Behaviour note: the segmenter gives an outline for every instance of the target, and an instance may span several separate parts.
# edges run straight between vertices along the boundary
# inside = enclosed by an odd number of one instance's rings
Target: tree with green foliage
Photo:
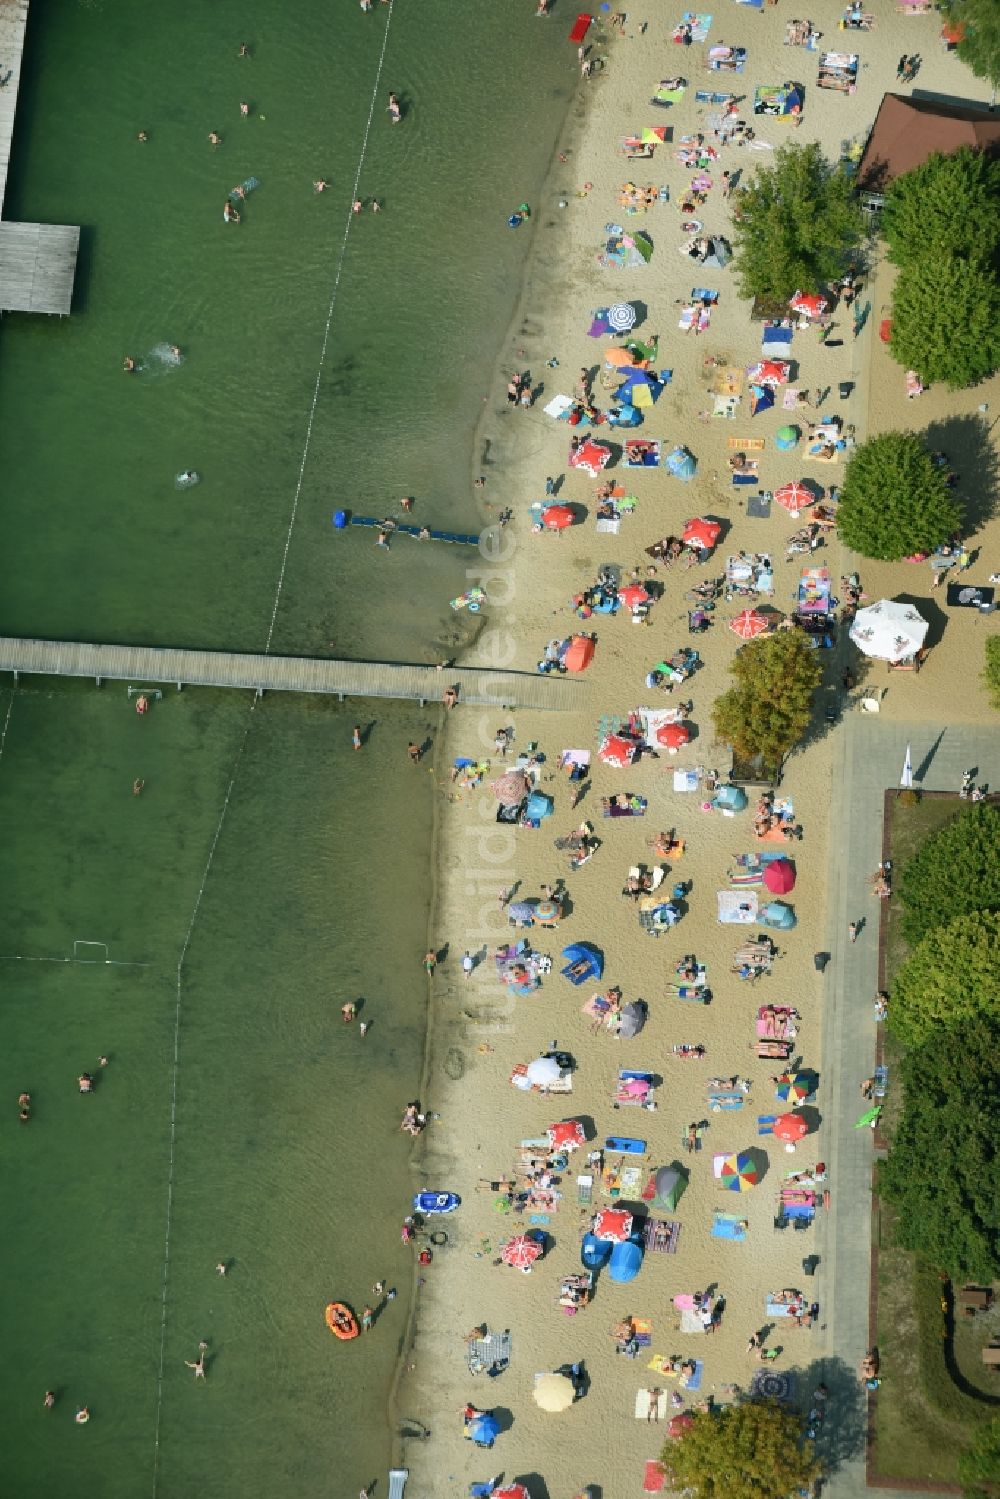
[[[985,663],[982,675],[993,707],[1000,712],[1000,635],[993,635],[985,641]]]
[[[813,695],[823,675],[817,657],[806,636],[793,630],[761,637],[746,644],[738,651],[729,668],[737,683],[715,700],[711,711],[716,735],[747,760],[759,754],[768,765],[776,765],[800,742],[810,723]]]
[[[891,260],[902,268],[929,260],[947,262],[953,257],[985,264],[991,263],[1000,245],[1000,161],[984,153],[965,147],[949,155],[935,153],[920,165],[893,180],[887,191],[879,225]]]
[[[785,302],[798,290],[815,293],[842,274],[846,260],[862,237],[863,221],[849,177],[826,161],[817,143],[787,144],[776,149],[772,166],[760,167],[737,196],[734,232],[734,265],[741,295]]]
[[[1000,285],[991,264],[954,255],[929,253],[928,258],[907,265],[900,273],[893,292],[890,343],[892,357],[906,369],[914,369],[925,383],[941,382],[956,390],[986,379],[1000,363]]]
[[[950,923],[956,916],[1000,909],[1000,809],[988,803],[978,803],[957,814],[956,818],[927,839],[903,868],[896,883],[896,893],[903,903],[902,930],[907,942],[916,944],[936,927]]]
[[[805,1439],[803,1417],[770,1400],[723,1406],[713,1411],[690,1412],[691,1426],[665,1446],[660,1459],[671,1491],[682,1492],[694,1499],[784,1499],[812,1485],[820,1474],[811,1442]]]
[[[935,466],[921,437],[912,432],[892,431],[873,438],[852,451],[845,472],[837,515],[838,532],[844,544],[866,557],[884,560],[898,560],[919,551],[929,552],[961,526],[962,514],[949,489],[943,473]]]
[[[899,1067],[905,1104],[885,1162],[879,1166],[878,1190],[897,1209],[896,1235],[899,1243],[953,1276],[989,1282],[1000,1273],[1000,1073],[995,1062],[1000,1044],[1000,1013],[979,1013],[936,1026],[924,1043],[906,1052]]]
[[[943,926],[936,926],[919,942],[896,975],[891,992],[890,1026],[904,1046],[917,1046],[930,1041],[942,1027],[959,1027],[983,1015],[1000,1021],[1000,914],[991,911],[959,916]]]
[[[979,1430],[969,1451],[960,1456],[958,1462],[958,1472],[963,1485],[964,1499],[993,1499],[1000,1488],[1000,1416],[995,1416],[990,1423]]]
[[[963,35],[958,45],[958,55],[976,76],[987,79],[995,88],[1000,86],[1000,8],[995,0],[946,0],[947,21],[962,26]]]

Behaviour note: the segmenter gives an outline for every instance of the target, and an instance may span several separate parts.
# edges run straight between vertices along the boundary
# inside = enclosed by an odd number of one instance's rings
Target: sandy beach
[[[727,527],[713,560],[692,571],[659,567],[666,592],[643,625],[600,615],[585,624],[599,635],[595,661],[579,683],[579,708],[564,714],[513,713],[509,761],[533,744],[544,756],[539,788],[555,797],[555,813],[536,830],[498,826],[489,784],[461,792],[444,769],[458,756],[492,760],[498,720],[458,708],[447,722],[447,749],[439,761],[438,874],[430,943],[449,952],[432,979],[433,1026],[424,1103],[435,1117],[414,1150],[414,1186],[460,1193],[462,1208],[441,1223],[449,1238],[419,1275],[415,1322],[396,1388],[397,1423],[424,1422],[430,1438],[406,1443],[401,1456],[421,1494],[454,1495],[502,1470],[555,1499],[568,1499],[589,1484],[609,1498],[640,1491],[644,1460],[657,1456],[666,1431],[635,1417],[637,1391],[658,1388],[678,1397],[664,1415],[747,1388],[758,1365],[745,1352],[749,1336],[768,1324],[778,1374],[798,1369],[797,1403],[805,1403],[833,1337],[837,1309],[803,1272],[802,1259],[822,1246],[823,1222],[803,1233],[773,1230],[781,1178],[824,1160],[822,1020],[823,978],[812,961],[826,930],[825,891],[837,831],[828,817],[839,715],[874,695],[883,713],[905,719],[984,721],[989,711],[978,679],[988,620],[969,610],[946,612],[925,565],[871,565],[843,555],[834,535],[811,560],[828,566],[833,582],[857,565],[867,599],[911,595],[930,608],[932,653],[919,677],[862,662],[843,639],[825,658],[814,733],[787,764],[779,795],[791,800],[804,837],[786,848],[796,867],[794,931],[773,933],[779,950],[772,974],[751,985],[730,970],[746,929],[718,924],[716,900],[740,854],[776,847],[753,838],[753,807],[733,818],[703,808],[704,791],[675,792],[676,769],[729,770],[708,716],[739,642],[726,626],[743,604],[719,602],[710,631],[689,637],[687,588],[722,573],[728,553],[769,551],[775,563],[774,607],[789,610],[804,559],[784,555],[795,521],[777,505],[767,519],[750,518],[726,465],[730,437],[765,437],[758,463],[762,488],[807,476],[835,484],[844,469],[820,470],[774,448],[776,427],[814,414],[771,411],[751,424],[745,400],[734,421],[710,418],[709,358],[744,367],[760,356],[760,328],[735,292],[730,269],[708,271],[682,255],[679,204],[692,173],[673,156],[681,137],[704,129],[711,106],[695,101],[699,88],[751,96],[756,86],[798,79],[807,86],[803,125],[753,118],[759,144],[820,140],[828,153],[866,134],[903,51],[923,55],[915,90],[983,100],[989,92],[938,44],[938,16],[903,17],[880,5],[872,33],[838,32],[839,6],[820,0],[809,17],[831,48],[860,54],[858,93],[850,97],[815,87],[817,52],[784,46],[788,5],[758,11],[729,3],[715,13],[707,43],[681,48],[670,41],[682,7],[649,20],[630,12],[623,36],[593,40],[593,56],[608,61],[581,89],[575,117],[536,220],[524,296],[484,418],[476,471],[486,475],[486,503],[515,512],[497,556],[469,575],[491,598],[477,659],[532,669],[550,638],[570,635],[578,624],[568,600],[609,562],[647,574],[646,546],[704,514]],[[662,469],[607,471],[637,503],[616,536],[595,533],[595,481],[566,466],[570,429],[541,410],[556,393],[572,395],[582,366],[597,370],[610,340],[586,337],[594,308],[634,300],[646,314],[635,336],[661,335],[656,365],[673,377],[637,435],[686,445],[698,460],[697,477],[685,484]],[[857,340],[840,313],[840,346],[823,347],[812,330],[795,334],[796,381],[864,436],[896,426],[928,427],[974,497],[1000,381],[964,393],[933,389],[907,402],[903,374],[878,339],[890,272],[881,267],[863,284],[869,319]],[[592,1208],[578,1204],[576,1179],[588,1152],[614,1133],[645,1138],[642,1179],[662,1165],[681,1164],[690,1182],[671,1219],[681,1226],[675,1254],[649,1253],[635,1283],[615,1286],[602,1274],[593,1303],[570,1318],[557,1305],[560,1278],[580,1269],[579,1244],[593,1210],[610,1204],[595,1179]],[[697,736],[681,752],[619,770],[598,763],[576,810],[559,760],[568,748],[597,753],[599,717],[692,699]],[[792,1154],[758,1130],[758,1117],[782,1113],[772,1078],[781,1065],[755,1055],[757,1010],[768,1003],[798,1010],[795,1056],[820,1075],[813,1131]],[[511,1173],[519,1143],[565,1117],[585,1121],[589,1145],[569,1159],[558,1206],[540,1225],[502,1210],[486,1183]],[[640,929],[637,906],[620,894],[629,866],[660,864],[649,843],[671,828],[686,846],[666,878],[688,884],[683,921],[657,941]],[[521,935],[554,961],[534,994],[514,1000],[498,980],[492,951]],[[650,1008],[642,1035],[619,1041],[580,1012],[590,993],[611,984]],[[499,907],[502,888],[528,899],[562,880],[568,897],[559,929],[512,933]],[[510,1073],[554,1044],[575,1057],[572,1094],[549,1097],[512,1088]],[[531,1400],[534,1375],[583,1359],[591,1382],[587,1396],[562,1415],[545,1415]],[[648,230],[656,248],[648,268],[620,272],[597,265],[607,223]],[[511,1367],[496,1381],[468,1373],[464,1335],[481,1324],[511,1333]],[[771,152],[730,146],[722,154],[702,217],[707,234],[730,229],[720,170],[749,175]],[[723,1192],[713,1177],[713,1154],[762,1148],[767,1172],[752,1192]],[[653,697],[644,676],[664,654],[694,646],[704,664],[671,698]],[[559,498],[588,512],[569,532],[534,534],[527,510],[560,475]],[[647,1068],[662,1078],[655,1112],[611,1106],[619,1067]],[[575,988],[558,975],[563,944],[591,940],[605,953],[603,982]],[[764,1315],[767,1292],[796,1287],[820,1307],[812,1329],[777,1326]],[[673,1297],[711,1289],[725,1301],[712,1335],[682,1332]],[[494,1263],[505,1238],[541,1225],[551,1246],[529,1275]],[[697,1006],[667,995],[678,958],[691,952],[707,965],[712,1004]],[[504,1429],[492,1453],[464,1441],[459,1411],[467,1401],[499,1413]],[[694,285],[719,290],[709,330],[692,338],[676,326]],[[996,521],[967,531],[976,584],[1000,566]],[[673,131],[650,161],[626,162],[617,149],[627,133],[653,124]],[[578,872],[552,843],[588,818],[601,844]],[[651,1355],[677,1355],[704,1363],[697,1393],[646,1367]],[[615,1356],[614,1326],[630,1315],[651,1322],[651,1341],[635,1360]],[[530,411],[508,410],[503,388],[512,371],[529,370],[545,390]],[[670,189],[645,215],[623,219],[619,191],[626,180]],[[735,1076],[751,1081],[741,1109],[711,1111],[707,1080]],[[707,71],[707,48],[724,42],[750,52],[741,76]],[[624,790],[649,800],[643,818],[603,819],[600,799]],[[669,110],[646,104],[663,77],[686,76],[686,94]],[[865,1235],[868,1201],[843,1201],[831,1176],[829,1215],[851,1214]],[[745,1242],[712,1237],[714,1211],[748,1220]],[[859,871],[859,915],[878,922],[865,871]],[[698,1154],[681,1148],[687,1124],[708,1121]],[[702,1060],[679,1059],[673,1046],[703,1044]],[[544,23],[568,31],[571,17],[561,8]],[[478,957],[470,979],[460,969],[464,950]],[[858,682],[846,695],[841,676],[848,662]],[[612,398],[595,382],[598,405]]]

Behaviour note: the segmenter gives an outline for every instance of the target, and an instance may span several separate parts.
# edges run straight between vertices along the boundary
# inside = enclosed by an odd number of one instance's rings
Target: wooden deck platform
[[[68,315],[71,309],[80,231],[78,226],[27,224],[2,221],[0,225],[0,312],[13,311]]]
[[[28,0],[0,0],[0,216],[3,209],[20,78],[21,63],[28,12]]]
[[[453,667],[442,671],[428,666],[135,646],[105,645],[0,637],[0,673],[54,675],[123,681],[137,687],[165,684],[249,689],[257,692],[280,691],[348,697],[391,698],[437,703],[447,685],[458,686],[460,703],[501,708],[567,709],[580,705],[580,683],[540,674]]]

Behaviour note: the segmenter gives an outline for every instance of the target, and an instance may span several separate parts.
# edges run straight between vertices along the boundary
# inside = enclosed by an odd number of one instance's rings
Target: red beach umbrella
[[[620,590],[618,595],[624,605],[630,609],[649,600],[650,596],[646,589],[638,584],[631,584]]]
[[[575,519],[575,515],[573,510],[566,506],[558,505],[547,506],[542,515],[542,524],[549,529],[559,530],[573,526]]]
[[[720,524],[702,517],[694,517],[687,522],[681,540],[686,544],[709,550],[713,548],[718,540],[722,529]]]
[[[549,1126],[546,1133],[551,1149],[571,1150],[582,1146],[586,1139],[584,1128],[580,1120],[564,1120]]]
[[[793,310],[801,312],[810,317],[820,317],[825,310],[827,305],[827,299],[817,293],[805,293],[801,291],[796,291],[788,306]]]
[[[683,1436],[694,1424],[694,1419],[688,1412],[673,1416],[668,1424],[668,1436],[675,1439]]]
[[[596,1216],[593,1227],[595,1237],[616,1242],[625,1242],[632,1232],[633,1216],[623,1209],[603,1209]]]
[[[493,1489],[491,1499],[530,1499],[529,1492],[523,1484],[519,1483],[515,1483],[500,1489]]]
[[[794,481],[780,487],[774,491],[774,499],[794,516],[815,502],[815,495],[806,485],[798,481]]]
[[[625,768],[632,763],[636,750],[636,746],[634,742],[617,735],[609,735],[602,742],[599,749],[599,756],[602,762],[618,768]]]
[[[612,457],[611,449],[593,439],[587,439],[572,453],[569,459],[569,466],[580,468],[596,479],[600,474]]]
[[[768,627],[767,619],[756,610],[748,608],[742,611],[728,623],[730,630],[744,640],[751,640],[766,632]]]
[[[763,874],[763,881],[767,889],[775,894],[787,894],[795,887],[796,875],[794,867],[788,859],[779,859],[765,863]]]
[[[678,749],[690,741],[690,729],[682,723],[669,723],[661,726],[656,732],[657,742],[670,750]]]
[[[504,1245],[501,1251],[501,1258],[506,1264],[521,1270],[527,1270],[540,1256],[542,1252],[542,1247],[537,1241],[522,1234],[515,1236]]]
[[[563,659],[563,664],[568,672],[576,673],[584,671],[593,660],[597,643],[592,637],[585,635],[576,635],[572,639]]]
[[[808,1132],[808,1124],[801,1114],[795,1113],[787,1113],[777,1117],[773,1126],[773,1133],[777,1138],[789,1143],[794,1143],[801,1140]]]

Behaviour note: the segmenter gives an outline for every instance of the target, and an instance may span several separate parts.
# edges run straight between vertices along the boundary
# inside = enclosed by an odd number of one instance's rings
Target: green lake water
[[[401,1106],[418,1089],[427,999],[420,962],[426,931],[434,758],[411,767],[405,743],[436,734],[436,713],[410,707],[170,691],[140,720],[121,684],[29,683],[0,695],[2,1093],[10,1110],[0,1143],[9,1225],[0,1253],[6,1335],[0,1406],[6,1487],[34,1496],[330,1494],[383,1477],[389,1450],[387,1384],[404,1329],[411,1265],[397,1232],[415,1181],[397,1125]],[[530,0],[481,8],[400,3],[364,15],[354,0],[289,4],[127,0],[33,0],[5,216],[83,225],[77,294],[70,320],[8,318],[0,328],[0,427],[3,461],[0,633],[83,639],[423,659],[455,650],[464,622],[446,604],[467,582],[458,552],[399,540],[386,557],[364,532],[333,533],[334,508],[381,515],[412,492],[418,522],[475,531],[482,517],[470,483],[471,437],[518,288],[528,241],[505,226],[512,207],[538,196],[576,78],[565,17],[537,23]],[[324,1330],[321,1309],[335,1295],[360,1306],[383,1275],[401,1291],[371,1337],[343,1348]],[[387,24],[389,31],[358,190],[385,203],[346,227]],[[221,221],[226,191],[255,176],[239,227]],[[366,1039],[340,1022],[339,1005],[362,996],[373,1025]],[[103,1052],[111,1058],[94,1098],[80,1098],[74,1079]],[[183,1367],[204,1337],[213,1357],[204,1386]],[[405,102],[404,124],[390,127],[383,105],[391,89]],[[13,1100],[31,1090],[34,1119],[19,1126]],[[174,474],[191,466],[203,477],[194,490],[175,489]],[[176,341],[185,361],[173,369],[154,351]],[[352,723],[371,731],[361,755],[350,749]],[[71,1421],[78,1402],[95,1413],[85,1430]],[[126,351],[144,366],[136,377],[120,371]]]

